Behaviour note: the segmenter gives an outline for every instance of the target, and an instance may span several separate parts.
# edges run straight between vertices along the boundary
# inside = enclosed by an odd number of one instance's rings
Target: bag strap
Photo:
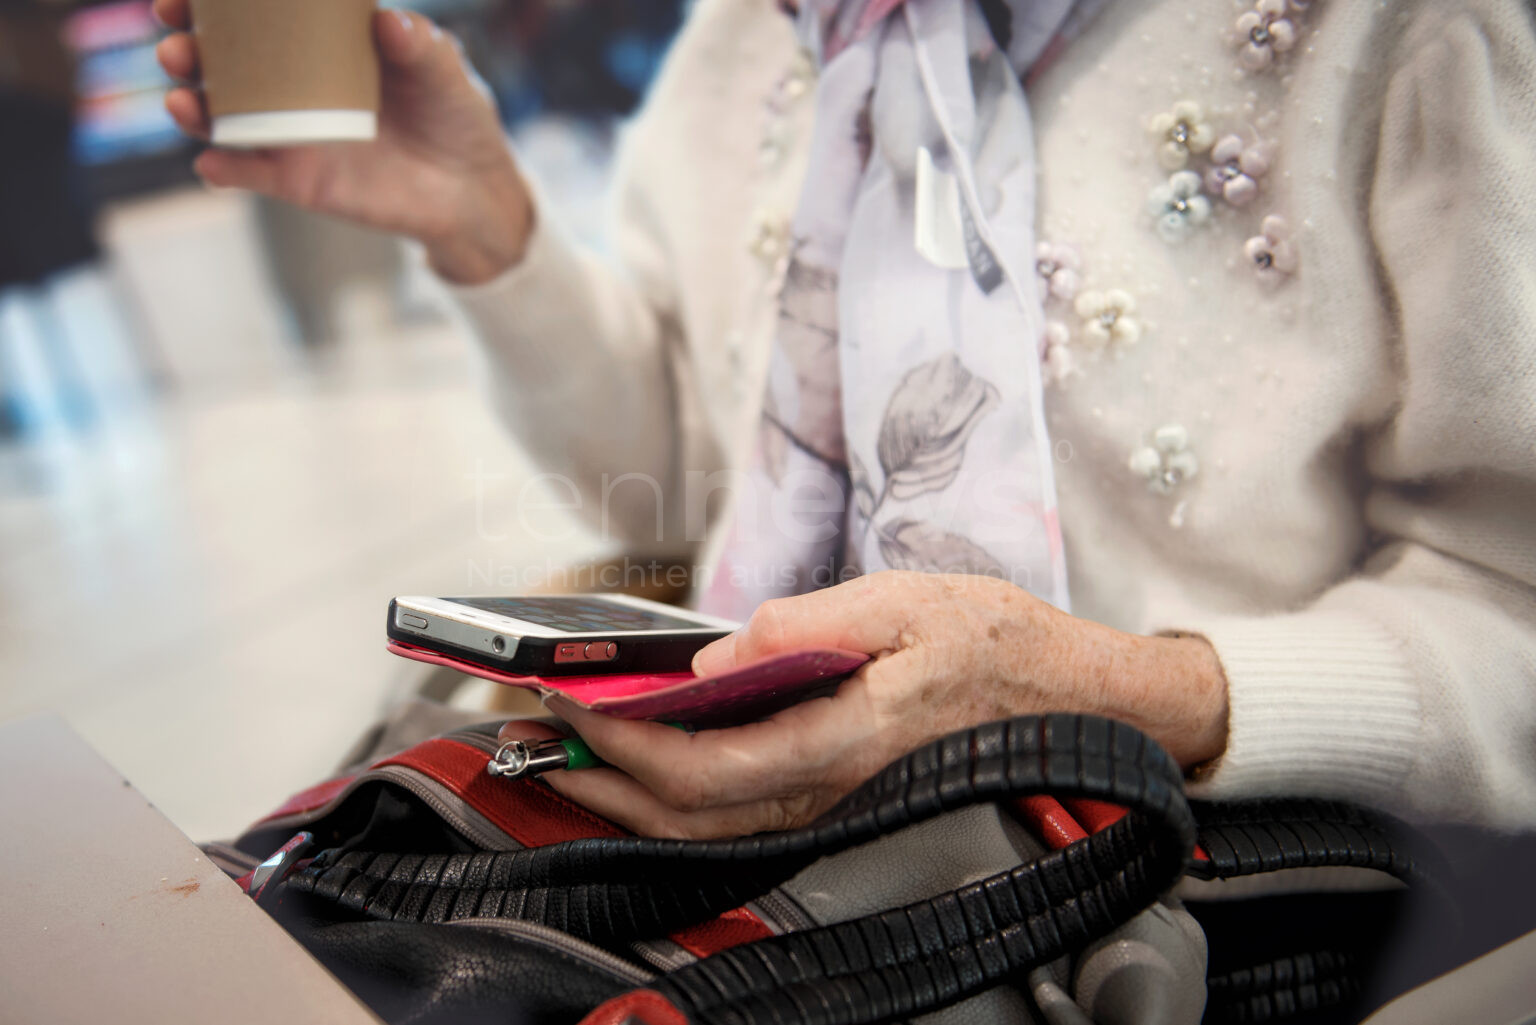
[[[1412,844],[1413,830],[1391,816],[1341,802],[1307,799],[1265,799],[1222,803],[1190,802],[1199,825],[1198,842],[1203,854],[1190,866],[1189,875],[1202,879],[1225,879],[1295,868],[1340,866],[1372,869],[1390,874],[1408,884],[1438,890],[1437,876],[1443,876],[1444,867],[1433,863],[1433,851],[1424,844]]]
[[[743,904],[789,878],[810,862],[959,808],[1044,793],[1104,800],[1129,807],[1129,814],[1083,841],[955,891],[870,917],[735,947],[662,978],[655,989],[692,1020],[858,1022],[917,1014],[964,998],[1109,933],[1174,883],[1184,869],[1195,839],[1195,822],[1182,795],[1180,770],[1160,747],[1129,726],[1090,716],[1053,715],[1012,719],[958,732],[901,757],[809,827],[721,842],[635,838],[578,840],[532,850],[425,856],[362,852],[325,852],[288,880],[288,886],[328,898],[375,918],[426,922],[479,916],[531,919],[597,943],[656,935]]]
[[[939,897],[860,919],[733,948],[660,978],[645,992],[653,996],[650,1016],[634,1014],[641,1021],[767,1025],[805,1021],[817,1025],[851,1025],[905,1018],[943,1007],[1085,945],[1107,932],[1083,914],[1093,903],[1086,887],[1066,903],[1052,906],[1036,888],[1011,889],[1000,876]],[[1373,868],[1434,889],[1434,873],[1411,848],[1412,832],[1392,818],[1339,802],[1302,800],[1196,805],[1201,852],[1190,875],[1227,878],[1297,867],[1344,865]],[[1212,1018],[1236,1023],[1337,1005],[1359,988],[1358,967],[1349,953],[1322,950],[1295,955],[1212,979]],[[635,994],[626,994],[586,1019],[597,1025],[616,1007],[636,1012]],[[1059,852],[1092,850],[1103,831]],[[1032,896],[1036,904],[1017,906],[1011,901]],[[1036,866],[1022,866],[1008,876],[1026,875]],[[1101,863],[1096,868],[1114,880],[1114,871]]]
[[[1089,723],[1096,732],[1106,723],[1076,716],[1048,716],[1039,745],[971,758],[971,773],[928,773],[926,785],[950,792],[953,800],[972,793],[1007,794],[1013,798],[1040,791],[1114,801],[1129,806],[1129,814],[1085,840],[961,889],[881,913],[732,948],[661,977],[652,988],[689,1022],[758,1025],[804,1022],[814,1025],[855,1025],[916,1016],[973,996],[1110,933],[1177,881],[1192,846],[1191,824],[1173,761],[1136,731],[1117,723],[1093,741],[1071,730]],[[853,794],[852,808],[880,807],[879,791],[900,791],[919,767],[898,761],[878,777],[872,793]],[[996,727],[984,727],[944,741],[976,752],[992,746],[979,737]],[[1104,760],[1105,749],[1119,752]]]
[[[1451,876],[1442,856],[1405,824],[1385,814],[1340,802],[1305,799],[1266,799],[1231,803],[1191,802],[1198,820],[1200,852],[1187,874],[1197,879],[1229,879],[1297,868],[1344,867],[1371,869],[1388,874],[1411,886],[1417,900],[1430,901],[1435,918],[1451,933],[1461,928],[1460,912],[1441,882]],[[1310,943],[1266,959],[1212,974],[1208,979],[1207,1025],[1235,1025],[1255,1021],[1313,1020],[1349,1005],[1364,991],[1373,966],[1372,959],[1350,945],[1347,939],[1322,929]]]

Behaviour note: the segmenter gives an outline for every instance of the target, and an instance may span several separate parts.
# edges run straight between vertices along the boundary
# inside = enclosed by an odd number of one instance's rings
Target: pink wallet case
[[[518,676],[504,673],[447,655],[392,641],[387,646],[395,654],[421,662],[443,666],[499,683],[564,696],[584,707],[621,718],[675,721],[691,725],[729,725],[755,720],[817,694],[827,692],[868,660],[866,655],[840,649],[816,649],[771,656],[712,677],[698,677],[691,673],[643,673],[550,677]]]

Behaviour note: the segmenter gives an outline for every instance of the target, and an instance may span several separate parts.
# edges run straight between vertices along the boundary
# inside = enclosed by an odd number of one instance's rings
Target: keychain
[[[503,744],[486,764],[489,775],[512,780],[539,775],[545,772],[561,769],[568,770],[591,768],[604,764],[583,740],[576,738],[542,740],[514,740]]]
[[[487,764],[487,773],[492,776],[512,780],[540,775],[548,771],[589,769],[606,765],[580,737],[514,740],[502,744]],[[692,732],[682,723],[670,722],[665,725],[688,732]]]

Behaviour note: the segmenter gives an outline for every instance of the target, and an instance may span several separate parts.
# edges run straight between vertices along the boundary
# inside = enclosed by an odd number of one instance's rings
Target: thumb
[[[900,618],[880,613],[886,602],[878,580],[862,578],[835,587],[762,603],[741,629],[702,648],[694,656],[693,669],[699,676],[711,676],[775,654],[815,649],[836,648],[873,656],[900,647],[895,624]]]

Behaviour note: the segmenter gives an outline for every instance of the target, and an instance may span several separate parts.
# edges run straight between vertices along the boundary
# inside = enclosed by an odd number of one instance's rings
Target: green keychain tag
[[[568,739],[561,742],[567,753],[569,759],[563,769],[567,771],[593,768],[603,764],[597,757],[588,745],[578,739]]]
[[[559,741],[567,755],[567,761],[563,769],[567,771],[589,769],[604,765],[587,744],[577,736]],[[687,732],[688,726],[677,722],[671,722],[663,724]]]

